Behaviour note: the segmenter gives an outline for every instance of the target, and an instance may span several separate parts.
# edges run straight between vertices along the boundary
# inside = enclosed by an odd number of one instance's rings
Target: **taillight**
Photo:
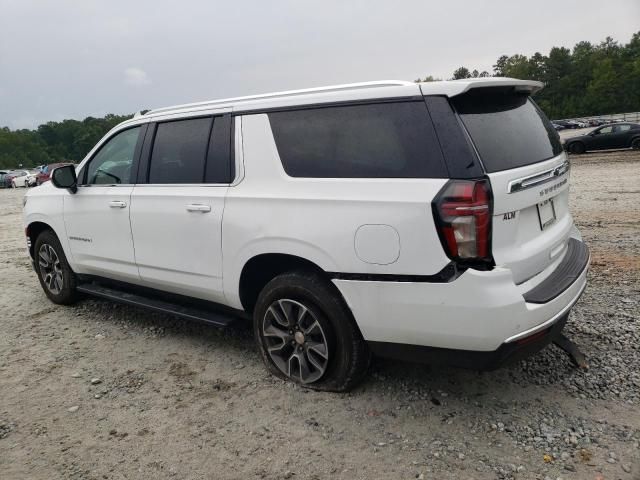
[[[450,258],[461,263],[472,264],[493,265],[491,250],[491,232],[492,198],[489,181],[485,179],[480,180],[450,180],[442,189],[436,197],[432,205],[440,239],[445,251]]]

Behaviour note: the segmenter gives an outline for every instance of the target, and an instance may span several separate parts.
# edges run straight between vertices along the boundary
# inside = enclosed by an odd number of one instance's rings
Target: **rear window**
[[[558,155],[562,152],[562,147],[557,133],[545,116],[526,94],[514,94],[512,90],[498,89],[479,89],[453,98],[452,103],[460,116],[476,147],[488,173],[511,169],[543,161]]]
[[[425,106],[424,102],[396,102],[392,103],[340,106],[268,113],[274,137],[283,166],[287,174],[294,177],[331,178],[430,178],[447,177],[441,151]]]
[[[209,117],[166,122],[158,124],[153,147],[149,172],[149,183],[159,184],[202,183],[204,178],[205,162],[211,127],[213,118]]]

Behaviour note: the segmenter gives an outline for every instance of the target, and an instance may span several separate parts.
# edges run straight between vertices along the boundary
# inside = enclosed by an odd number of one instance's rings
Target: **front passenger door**
[[[119,132],[106,141],[85,165],[79,173],[77,193],[73,194],[68,192],[64,197],[64,220],[72,256],[77,265],[78,273],[91,274],[124,281],[137,281],[139,277],[134,254],[129,215],[130,199],[133,187],[139,154],[147,125],[134,127]]]

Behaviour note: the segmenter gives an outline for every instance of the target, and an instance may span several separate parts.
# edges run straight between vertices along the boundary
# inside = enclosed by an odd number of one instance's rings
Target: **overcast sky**
[[[146,0],[0,0],[0,126],[29,129],[47,121],[117,113],[131,113],[140,109],[231,96],[378,79],[412,79],[429,75],[447,78],[461,65],[491,72],[493,63],[502,54],[546,52],[553,46],[572,46],[580,40],[599,42],[609,35],[626,44],[634,31],[640,30],[640,0],[545,0],[531,1],[501,0],[434,1],[416,0],[323,0],[319,1],[289,0],[180,0],[176,1]]]

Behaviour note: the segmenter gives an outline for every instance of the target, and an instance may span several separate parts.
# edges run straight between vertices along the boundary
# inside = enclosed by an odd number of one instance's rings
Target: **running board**
[[[77,286],[77,290],[83,293],[117,302],[177,316],[189,320],[203,322],[218,327],[227,327],[237,319],[233,315],[225,313],[197,307],[183,305],[166,301],[135,293],[127,292],[93,283],[85,283]]]

